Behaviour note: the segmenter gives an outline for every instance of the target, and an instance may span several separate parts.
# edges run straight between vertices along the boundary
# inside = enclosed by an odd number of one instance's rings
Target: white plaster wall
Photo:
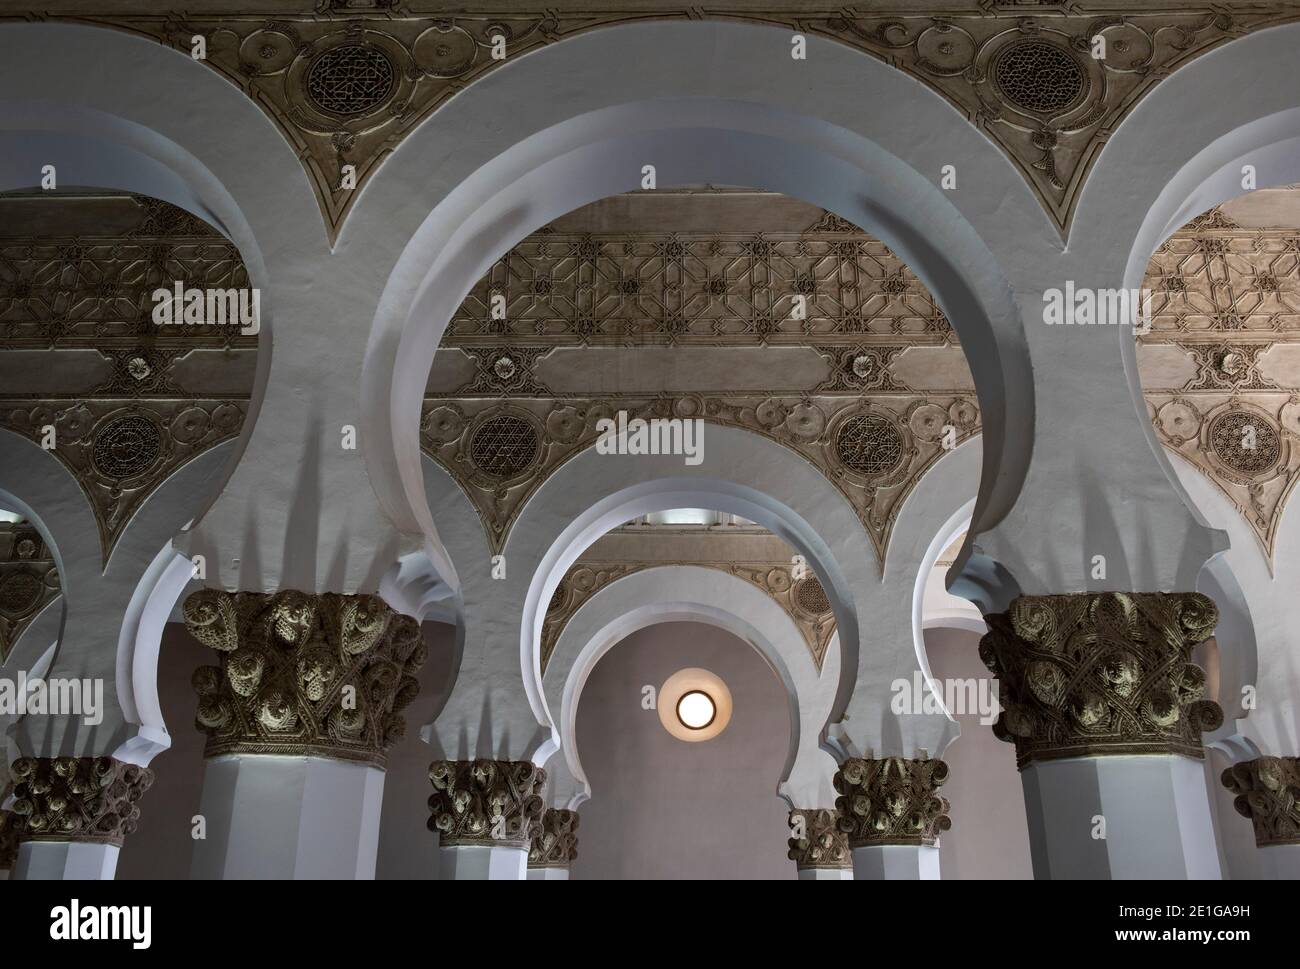
[[[940,793],[949,800],[952,829],[940,838],[940,870],[942,879],[1032,879],[1026,811],[1019,774],[1016,768],[1014,746],[996,739],[990,725],[982,724],[977,712],[956,713],[962,734],[942,755],[951,772]],[[924,636],[932,673],[940,683],[946,679],[986,679],[995,690],[997,683],[978,657],[979,635],[964,628],[930,628]]]
[[[613,648],[595,668],[578,714],[578,740],[593,788],[592,799],[581,806],[577,858],[571,871],[575,879],[619,878],[678,879],[795,878],[796,868],[786,857],[788,830],[786,805],[775,795],[789,737],[782,686],[755,650],[722,630],[690,623],[670,623],[643,629]],[[641,687],[649,683],[658,687],[673,672],[690,665],[707,668],[721,677],[733,695],[733,720],[715,740],[697,743],[679,741],[664,730],[655,711],[641,709]]]

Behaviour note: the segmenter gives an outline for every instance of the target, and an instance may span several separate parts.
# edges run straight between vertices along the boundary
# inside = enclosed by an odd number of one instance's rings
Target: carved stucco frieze
[[[186,626],[198,641],[219,653],[220,666],[199,667],[192,678],[199,700],[195,726],[207,735],[205,757],[231,753],[307,754],[384,765],[386,751],[405,731],[401,710],[416,697],[419,687],[417,676],[427,654],[418,623],[371,595],[307,594],[290,590],[269,594],[202,590],[187,597],[183,609]]]
[[[1300,759],[1293,757],[1265,757],[1235,764],[1224,771],[1221,777],[1223,785],[1235,795],[1234,808],[1238,813],[1252,822],[1258,848],[1273,845],[1300,845]]]
[[[258,338],[232,325],[178,323],[161,326],[154,322],[152,293],[161,288],[171,290],[178,280],[188,287],[243,290],[251,285],[237,247],[208,225],[183,210],[151,197],[119,194],[6,194],[0,197],[0,209],[9,225],[22,226],[21,234],[11,234],[0,224],[0,349],[96,349],[113,358],[115,365],[99,384],[83,389],[99,396],[136,397],[178,392],[176,377],[170,371],[174,360],[197,348],[256,349]],[[34,222],[42,226],[39,235],[29,228]],[[104,226],[115,226],[117,231],[105,234]],[[101,231],[87,233],[88,224]]]
[[[1295,6],[1281,1],[1259,4],[1218,3],[1188,10],[1157,1],[1140,4],[1002,4],[985,0],[955,0],[951,10],[922,12],[901,3],[866,13],[848,9],[800,14],[778,8],[714,5],[707,15],[746,20],[829,37],[877,57],[930,85],[997,143],[1019,168],[1059,227],[1067,227],[1086,174],[1106,140],[1130,109],[1162,78],[1196,56],[1247,32],[1297,18]],[[413,0],[390,4],[325,3],[316,13],[202,15],[116,8],[112,13],[77,18],[150,36],[190,55],[196,34],[206,39],[206,64],[237,85],[275,120],[309,170],[330,235],[335,236],[357,192],[344,181],[344,165],[354,166],[358,189],[402,139],[440,104],[495,67],[529,51],[585,31],[648,17],[644,10],[555,7],[543,13],[446,13],[442,6]],[[699,19],[702,12],[685,7],[654,10],[654,19]],[[1092,57],[1097,37],[1105,39],[1105,57]],[[507,57],[492,56],[501,39]]]
[[[429,829],[439,835],[441,846],[494,846],[530,849],[534,838],[542,829],[545,804],[542,795],[547,773],[528,761],[499,761],[479,759],[471,761],[434,761],[428,772],[435,793],[429,798]]]
[[[248,409],[247,400],[209,399],[137,400],[89,398],[76,400],[56,399],[17,402],[0,400],[0,425],[42,444],[49,443],[49,451],[69,469],[89,498],[99,529],[100,542],[105,562],[136,508],[174,471],[207,449],[238,436]]]
[[[27,758],[14,760],[10,770],[15,783],[13,809],[19,841],[67,841],[105,843],[121,846],[126,835],[135,830],[140,814],[138,802],[154,781],[152,770],[106,757]]]
[[[1160,753],[1204,757],[1200,733],[1220,727],[1224,717],[1218,703],[1206,698],[1205,672],[1189,660],[1193,649],[1212,634],[1219,616],[1213,601],[1198,593],[1082,593],[1065,595],[1023,596],[1013,600],[1006,612],[985,616],[990,630],[980,642],[980,657],[998,679],[1002,710],[993,729],[998,738],[1015,744],[1020,768],[1036,761],[1065,757]]]
[[[792,834],[788,841],[788,857],[796,863],[797,869],[852,869],[852,857],[846,832],[839,828],[837,813],[834,809],[795,809],[790,812],[788,819]]]
[[[53,556],[37,530],[28,523],[0,522],[0,662],[4,661],[13,645],[33,618],[60,593],[61,585]]]
[[[544,812],[534,834],[529,849],[528,868],[569,868],[577,856],[579,816],[578,812],[566,809],[548,808]]]
[[[1138,337],[1142,350],[1168,361],[1181,354],[1190,366],[1142,369],[1146,405],[1160,441],[1207,476],[1228,498],[1255,532],[1271,568],[1278,526],[1300,470],[1300,450],[1293,446],[1300,435],[1300,368],[1295,361],[1300,329],[1300,231],[1294,228],[1244,228],[1216,208],[1192,220],[1162,244],[1151,260],[1144,284],[1149,291],[1150,332]]]
[[[925,471],[945,452],[945,437],[955,447],[979,431],[979,413],[973,396],[834,397],[714,396],[688,394],[646,398],[512,399],[507,402],[479,399],[426,401],[421,422],[422,447],[455,477],[482,516],[493,552],[500,551],[523,504],[560,465],[598,440],[598,422],[626,411],[628,419],[703,419],[706,454],[709,424],[733,427],[758,433],[788,447],[824,473],[854,507],[882,562],[890,533],[905,498]]]
[[[233,325],[159,324],[153,321],[154,292],[181,283],[186,288],[246,290],[250,282],[236,247],[199,219],[166,202],[135,195],[72,192],[56,194],[12,193],[0,197],[0,349],[18,352],[4,363],[25,385],[0,380],[0,424],[43,445],[70,470],[90,500],[98,525],[105,562],[136,508],[168,475],[203,451],[238,435],[248,411],[247,393],[214,397],[197,388],[207,382],[231,388],[230,368],[256,353],[258,338]],[[252,388],[252,368],[246,366],[249,393]]]
[[[624,577],[646,569],[671,565],[686,565],[716,569],[744,579],[768,594],[784,608],[801,631],[815,666],[820,670],[828,646],[835,629],[835,619],[830,601],[816,576],[811,574],[794,579],[789,561],[759,563],[724,560],[701,560],[678,561],[610,562],[580,561],[571,566],[554,593],[543,622],[540,663],[543,674],[566,625],[582,605],[603,588]]]
[[[840,795],[835,804],[839,829],[845,834],[850,848],[896,845],[935,846],[941,834],[951,827],[948,801],[936,792],[948,778],[949,770],[944,761],[931,758],[910,759],[893,757],[881,759],[848,758],[834,776],[834,787]]]
[[[886,245],[854,226],[823,224],[825,219],[801,231],[765,231],[559,232],[550,228],[531,234],[502,255],[472,289],[450,320],[442,345],[468,347],[491,354],[492,345],[690,346],[764,346],[836,344],[817,348],[836,359],[853,340],[865,341],[858,353],[876,352],[879,366],[906,344],[942,344],[955,340],[949,322],[928,290]],[[807,390],[907,389],[871,385],[878,375],[854,372],[853,360],[836,360],[831,377],[821,387],[773,388]],[[508,381],[489,389],[509,390]],[[462,386],[458,394],[478,393]]]

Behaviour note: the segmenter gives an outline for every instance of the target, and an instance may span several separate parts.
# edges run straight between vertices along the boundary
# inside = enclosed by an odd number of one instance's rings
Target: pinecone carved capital
[[[546,809],[534,834],[529,849],[528,868],[568,868],[577,857],[577,831],[580,815],[575,811],[564,809]]]
[[[1300,757],[1261,757],[1253,760],[1235,764],[1222,773],[1222,784],[1235,794],[1234,806],[1238,813],[1252,821],[1258,847],[1300,844]]]
[[[980,642],[980,657],[999,680],[1002,711],[993,729],[998,738],[1015,743],[1021,769],[1033,761],[1063,757],[1159,753],[1203,757],[1201,732],[1219,727],[1224,719],[1218,704],[1205,698],[1205,671],[1190,661],[1193,648],[1212,634],[1219,618],[1214,602],[1199,593],[1087,593],[1066,595],[1024,596],[1015,599],[1007,612],[986,616],[990,631]]]
[[[107,757],[60,757],[56,758],[19,758],[10,768],[15,782],[13,812],[18,841],[96,842],[121,846],[126,835],[135,831],[140,814],[139,800],[152,783],[153,771]]]
[[[788,814],[792,836],[788,841],[788,857],[795,862],[798,870],[813,869],[851,869],[852,858],[846,833],[839,828],[836,811],[831,809],[795,809]]]
[[[0,871],[6,871],[13,868],[16,860],[18,844],[18,818],[13,812],[0,810]]]
[[[834,777],[834,786],[841,796],[836,800],[837,826],[846,835],[849,848],[889,845],[936,846],[940,833],[951,828],[947,800],[937,794],[937,790],[948,778],[948,766],[940,759],[908,759],[895,757],[877,760],[854,758],[846,760]]]
[[[529,849],[535,835],[541,830],[544,802],[542,795],[546,773],[528,761],[469,761],[435,761],[430,765],[429,776],[435,792],[428,801],[431,812],[427,827],[440,835],[442,847],[471,845],[515,847]]]
[[[208,736],[205,757],[231,753],[308,754],[383,765],[387,748],[405,733],[405,722],[399,711],[415,698],[419,688],[416,676],[427,655],[418,623],[412,618],[398,613],[377,597],[368,595],[306,594],[290,590],[269,594],[200,590],[184,602],[185,625],[196,639],[218,653],[220,665],[200,667],[191,680],[200,698],[195,725]]]

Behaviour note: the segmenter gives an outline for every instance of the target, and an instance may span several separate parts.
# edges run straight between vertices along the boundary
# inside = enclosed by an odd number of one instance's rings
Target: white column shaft
[[[858,880],[936,880],[940,879],[939,850],[936,846],[884,845],[853,849],[853,879]]]
[[[11,880],[113,880],[120,849],[115,845],[87,842],[52,842],[28,841],[20,843],[14,867],[10,875]]]
[[[206,826],[206,837],[195,841],[191,878],[199,879],[374,879],[385,772],[368,764],[311,756],[233,754],[211,758],[206,763],[200,810]]]
[[[439,880],[526,880],[528,849],[516,847],[467,845],[463,846],[444,846],[439,848]]]
[[[1033,763],[1021,772],[1035,877],[1041,879],[1220,879],[1221,870],[1202,762],[1182,756],[1153,755],[1074,758]]]

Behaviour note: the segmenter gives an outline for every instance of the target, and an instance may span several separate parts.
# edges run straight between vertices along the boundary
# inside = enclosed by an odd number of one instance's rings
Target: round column
[[[1018,597],[1006,612],[985,616],[991,631],[981,640],[980,656],[999,680],[1002,711],[993,729],[998,738],[1014,743],[1025,796],[1034,871],[1037,878],[1090,878],[1217,879],[1221,876],[1208,789],[1204,775],[1201,733],[1222,725],[1222,710],[1205,696],[1205,673],[1189,660],[1193,649],[1213,632],[1219,616],[1211,599],[1196,593],[1084,593]]]
[[[835,809],[812,808],[790,810],[788,820],[792,835],[788,842],[788,857],[795,862],[799,880],[853,880],[852,856],[845,832],[840,830]]]
[[[1300,879],[1300,803],[1295,796],[1300,789],[1300,758],[1265,756],[1233,765],[1222,773],[1222,783],[1235,794],[1234,807],[1238,813],[1252,822],[1262,874],[1266,877],[1281,879]]]
[[[544,812],[532,840],[528,855],[527,880],[569,880],[571,876],[571,866],[577,855],[577,830],[580,817],[576,811],[558,808],[548,808]]]
[[[898,757],[881,759],[848,758],[834,777],[834,787],[841,795],[836,802],[839,828],[847,834],[855,880],[938,880],[939,876],[939,833],[951,827],[948,802],[936,792],[948,777],[948,766],[941,760],[929,758],[909,759]]]
[[[292,591],[269,594],[202,590],[187,598],[183,611],[189,632],[218,655],[220,665],[199,668],[192,679],[200,698],[195,724],[207,735],[205,776],[200,808],[204,836],[196,837],[191,876],[212,879],[371,879],[375,873],[386,751],[406,728],[399,711],[419,693],[416,676],[426,654],[418,623],[371,595],[308,594]]]
[[[428,774],[435,793],[429,799],[431,814],[427,827],[439,836],[439,878],[443,880],[526,880],[529,850],[535,835],[541,830],[545,805],[542,795],[547,774],[529,761],[500,761],[480,759],[469,761],[434,761]]]
[[[153,771],[108,757],[61,757],[57,758],[18,758],[10,768],[15,781],[13,811],[5,827],[12,830],[10,844],[17,844],[9,877],[16,880],[111,880],[114,876],[118,855],[127,834],[135,831],[140,812],[137,802],[153,782]]]

